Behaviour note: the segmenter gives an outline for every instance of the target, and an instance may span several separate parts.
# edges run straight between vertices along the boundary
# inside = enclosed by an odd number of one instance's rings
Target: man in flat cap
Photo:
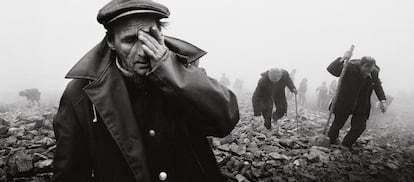
[[[276,121],[282,117],[287,113],[287,103],[285,93],[285,88],[288,87],[293,94],[297,94],[296,88],[287,71],[283,69],[277,68],[273,68],[261,74],[261,77],[255,90],[253,96],[252,100],[254,113],[254,116],[258,116],[262,115],[264,119],[264,125],[267,129],[271,129],[271,120]],[[276,107],[276,112],[272,113],[273,107],[273,103]]]
[[[335,116],[334,120],[329,130],[328,134],[331,144],[338,144],[337,140],[340,130],[344,125],[350,115],[352,115],[351,124],[351,128],[343,140],[342,145],[351,149],[353,145],[366,128],[366,122],[370,115],[371,99],[372,93],[374,89],[378,98],[381,102],[380,106],[382,111],[385,112],[386,104],[385,105],[386,99],[379,76],[379,69],[374,58],[366,56],[359,59],[351,60],[345,71],[336,101],[333,112]],[[327,67],[328,72],[337,77],[339,77],[344,67],[344,63],[339,57]],[[347,60],[351,57],[352,53],[348,51],[344,55]]]
[[[164,36],[161,32],[164,25],[160,20],[169,16],[169,11],[165,6],[149,0],[115,0],[110,2],[99,11],[98,22],[104,25],[107,31],[106,37],[86,54],[69,72],[65,77],[72,79],[63,93],[58,112],[54,119],[54,126],[57,142],[57,146],[54,161],[54,173],[52,181],[80,182],[85,181],[110,182],[143,182],[158,181],[197,182],[204,181],[209,182],[224,181],[206,137],[210,136],[223,137],[231,132],[239,119],[238,103],[234,94],[215,80],[208,77],[197,65],[200,58],[207,53],[192,45],[176,38]]]

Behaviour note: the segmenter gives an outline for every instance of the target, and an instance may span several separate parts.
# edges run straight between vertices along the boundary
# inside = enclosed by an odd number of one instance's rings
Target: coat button
[[[159,174],[159,178],[161,181],[165,181],[167,178],[167,173],[165,172],[160,172]]]
[[[155,130],[149,130],[149,135],[151,136],[155,136]]]

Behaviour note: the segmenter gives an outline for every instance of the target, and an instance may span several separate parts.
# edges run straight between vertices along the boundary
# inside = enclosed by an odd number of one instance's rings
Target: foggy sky
[[[353,58],[373,56],[381,68],[380,77],[383,82],[384,90],[389,93],[397,93],[398,90],[413,91],[414,75],[412,71],[414,67],[414,0],[343,0],[339,1],[329,0],[300,0],[282,1],[260,0],[211,0],[207,1],[185,0],[159,0],[170,8],[171,14],[165,34],[188,41],[208,52],[201,60],[200,66],[205,68],[210,76],[219,79],[223,72],[233,81],[236,77],[245,80],[248,88],[253,90],[261,73],[272,67],[281,67],[289,71],[293,68],[298,69],[295,81],[297,87],[302,77],[308,77],[310,95],[322,81],[331,81],[334,77],[327,73],[326,68],[331,61],[340,56],[353,44],[356,46]],[[34,1],[25,0],[21,1],[8,1],[0,12],[2,18],[0,40],[0,102],[10,99],[9,95],[26,88],[38,88],[43,92],[61,94],[67,82],[63,77],[69,70],[83,55],[103,38],[105,30],[96,20],[97,11],[108,1],[62,0],[50,0]]]

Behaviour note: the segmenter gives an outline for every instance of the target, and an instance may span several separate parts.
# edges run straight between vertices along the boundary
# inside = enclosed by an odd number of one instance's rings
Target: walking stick
[[[298,111],[297,98],[297,94],[293,94],[295,95],[295,106],[296,116],[297,130],[297,134],[299,134],[299,126],[298,115]]]
[[[349,58],[342,57],[340,61],[344,61],[344,65],[342,71],[341,71],[337,86],[334,97],[332,99],[331,106],[329,109],[329,114],[328,119],[324,128],[323,133],[324,134],[326,134],[328,126],[330,125],[330,121],[333,114],[336,103],[340,88],[341,88],[343,78],[349,63]],[[351,53],[352,53],[355,47],[354,45],[351,45],[351,48],[347,51]]]

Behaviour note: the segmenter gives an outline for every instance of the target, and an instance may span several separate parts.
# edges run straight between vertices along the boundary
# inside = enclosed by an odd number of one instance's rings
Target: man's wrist
[[[146,76],[147,76],[156,70],[162,63],[166,61],[166,58],[167,60],[170,53],[170,52],[167,48],[167,50],[159,61],[155,61],[151,62],[151,68],[149,72],[147,72]]]

